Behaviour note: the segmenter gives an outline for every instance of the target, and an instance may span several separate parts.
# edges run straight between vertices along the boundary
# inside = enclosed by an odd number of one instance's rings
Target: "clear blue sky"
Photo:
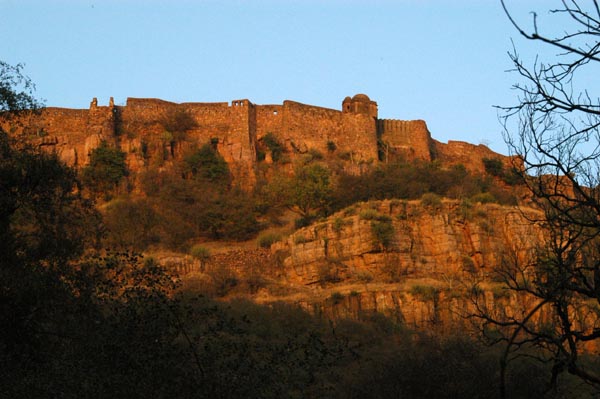
[[[476,144],[487,143],[496,151],[506,153],[494,105],[514,104],[516,94],[510,88],[518,77],[504,72],[511,67],[506,52],[511,49],[511,37],[520,49],[528,49],[504,15],[498,0],[248,0],[244,1],[72,0],[0,0],[0,59],[12,64],[26,63],[25,71],[37,85],[37,94],[49,106],[87,108],[93,96],[103,105],[113,96],[117,104],[124,104],[127,97],[155,97],[177,102],[191,101],[208,102],[247,98],[258,104],[277,104],[286,99],[337,109],[345,96],[364,92],[379,104],[379,115],[383,118],[426,120],[433,137],[441,141],[462,140]],[[546,0],[507,0],[523,21],[528,20],[528,11],[553,3]]]

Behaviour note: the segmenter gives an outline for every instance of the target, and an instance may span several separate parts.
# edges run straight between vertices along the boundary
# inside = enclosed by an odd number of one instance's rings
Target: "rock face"
[[[297,231],[283,242],[274,244],[272,250],[288,254],[283,263],[289,279],[299,284],[309,285],[319,283],[323,278],[323,268],[330,267],[337,279],[349,278],[361,273],[369,273],[376,281],[390,281],[405,275],[434,277],[490,274],[501,261],[503,256],[515,254],[523,258],[542,241],[541,230],[525,218],[519,209],[492,204],[480,205],[468,205],[453,201],[445,201],[438,205],[424,206],[418,201],[387,200],[358,204],[332,216],[327,221]],[[381,230],[386,231],[387,236],[382,236]]]
[[[309,311],[332,318],[359,318],[361,314],[376,312],[382,313],[411,327],[442,332],[460,328],[468,322],[465,316],[474,311],[470,290],[475,282],[486,281],[481,299],[492,312],[506,312],[507,307],[516,312],[523,311],[529,306],[523,299],[503,289],[499,283],[494,283],[495,269],[506,259],[526,259],[543,241],[541,229],[527,220],[525,213],[536,214],[534,210],[524,210],[493,204],[467,206],[456,201],[446,201],[433,206],[426,206],[417,201],[403,201],[387,200],[358,204],[329,218],[324,222],[299,230],[282,242],[273,244],[272,251],[280,257],[286,283],[291,286],[304,287],[313,293],[297,300]],[[387,236],[380,231],[388,231]]]
[[[341,111],[314,106],[286,100],[280,105],[257,105],[247,100],[235,100],[230,103],[174,103],[157,99],[128,98],[125,106],[115,106],[112,98],[108,106],[99,106],[95,98],[88,109],[76,109],[47,108],[38,114],[25,116],[20,121],[4,122],[1,127],[24,140],[58,153],[62,159],[70,165],[81,167],[87,163],[89,152],[103,140],[120,147],[127,155],[127,161],[135,181],[135,173],[152,166],[165,168],[194,148],[210,142],[226,160],[238,185],[247,188],[255,186],[257,168],[262,159],[257,155],[262,151],[267,151],[264,161],[268,163],[273,157],[261,142],[269,133],[282,144],[288,161],[293,161],[307,153],[316,152],[336,160],[348,173],[360,173],[367,166],[399,156],[427,161],[438,159],[447,164],[461,163],[473,172],[484,173],[482,159],[486,157],[506,158],[494,153],[485,147],[456,142],[442,144],[432,139],[425,122],[421,120],[413,121],[378,119],[376,103],[363,93],[344,99]],[[174,112],[184,112],[195,122],[182,132],[169,132],[164,119]]]

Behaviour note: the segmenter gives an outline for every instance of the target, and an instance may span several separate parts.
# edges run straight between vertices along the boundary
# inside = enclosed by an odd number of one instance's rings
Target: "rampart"
[[[477,171],[483,170],[482,159],[495,154],[485,147],[456,142],[442,144],[432,139],[425,122],[421,120],[409,121],[377,118],[377,103],[362,94],[343,99],[341,111],[287,100],[277,105],[256,105],[246,99],[227,102],[204,103],[196,102],[177,103],[151,98],[128,98],[125,106],[115,106],[112,98],[107,106],[99,106],[95,98],[88,109],[45,108],[41,113],[22,117],[18,123],[4,122],[2,127],[27,141],[56,152],[70,165],[81,167],[88,162],[89,153],[104,140],[120,147],[127,155],[128,164],[133,173],[150,167],[167,168],[190,151],[206,143],[212,143],[227,162],[237,183],[244,188],[251,188],[255,183],[259,161],[257,153],[266,149],[261,140],[270,133],[283,144],[290,167],[295,160],[307,153],[319,153],[334,160],[349,173],[361,173],[364,166],[391,159],[396,155],[409,159],[420,159],[426,161],[437,159],[445,163],[462,163],[470,169]],[[175,135],[167,130],[165,120],[176,111],[185,111],[193,120],[193,125]]]
[[[424,120],[414,120],[410,121],[390,119],[381,119],[377,121],[377,131],[383,146],[382,150],[391,152],[402,156],[408,159],[419,159],[427,161],[431,161],[433,159],[431,146],[432,142],[431,137]]]
[[[292,156],[306,153],[311,150],[315,150],[325,154],[333,144],[339,153],[352,153],[356,161],[375,161],[377,157],[377,143],[375,119],[364,114],[349,114],[336,110],[304,104],[287,100],[281,106],[275,105],[257,106],[257,137],[260,141],[268,133],[273,134],[285,145],[286,149]]]

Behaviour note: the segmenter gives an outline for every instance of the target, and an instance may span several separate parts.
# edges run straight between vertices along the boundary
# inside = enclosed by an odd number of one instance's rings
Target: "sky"
[[[47,106],[87,109],[92,98],[97,96],[99,105],[107,105],[110,97],[123,106],[128,97],[153,97],[175,102],[221,102],[247,98],[255,104],[280,104],[286,99],[339,110],[344,97],[363,92],[379,104],[379,118],[425,120],[433,137],[439,141],[458,140],[487,145],[497,152],[507,153],[496,106],[514,105],[517,93],[510,88],[519,78],[508,71],[512,67],[507,52],[514,47],[530,56],[538,50],[520,37],[505,15],[499,0],[224,0],[217,1],[165,0],[0,0],[0,59],[10,64],[25,63],[24,72],[36,85],[36,96],[44,100]],[[530,11],[550,6],[550,0],[506,0],[518,21],[527,24],[531,19]]]

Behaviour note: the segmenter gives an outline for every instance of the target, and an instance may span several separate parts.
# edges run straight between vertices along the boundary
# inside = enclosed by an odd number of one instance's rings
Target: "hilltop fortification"
[[[127,155],[127,162],[133,173],[152,165],[161,168],[182,157],[188,151],[209,141],[227,161],[234,177],[243,187],[252,187],[256,180],[256,171],[260,162],[271,163],[273,159],[268,148],[261,144],[266,135],[274,137],[282,144],[288,164],[304,154],[316,152],[337,160],[349,173],[359,173],[366,167],[399,156],[427,161],[438,159],[446,164],[461,163],[474,172],[483,172],[482,159],[486,157],[502,157],[485,147],[459,142],[440,143],[432,139],[424,120],[407,120],[378,119],[377,103],[363,93],[343,99],[341,110],[330,109],[287,100],[278,105],[257,105],[246,99],[214,103],[175,103],[157,99],[128,98],[125,106],[115,105],[112,98],[107,106],[100,106],[95,98],[88,109],[45,108],[42,112],[3,128],[24,140],[57,152],[67,164],[80,168],[88,162],[89,153],[103,141],[119,146]],[[164,121],[177,112],[188,114],[193,122],[181,132],[169,132]]]

